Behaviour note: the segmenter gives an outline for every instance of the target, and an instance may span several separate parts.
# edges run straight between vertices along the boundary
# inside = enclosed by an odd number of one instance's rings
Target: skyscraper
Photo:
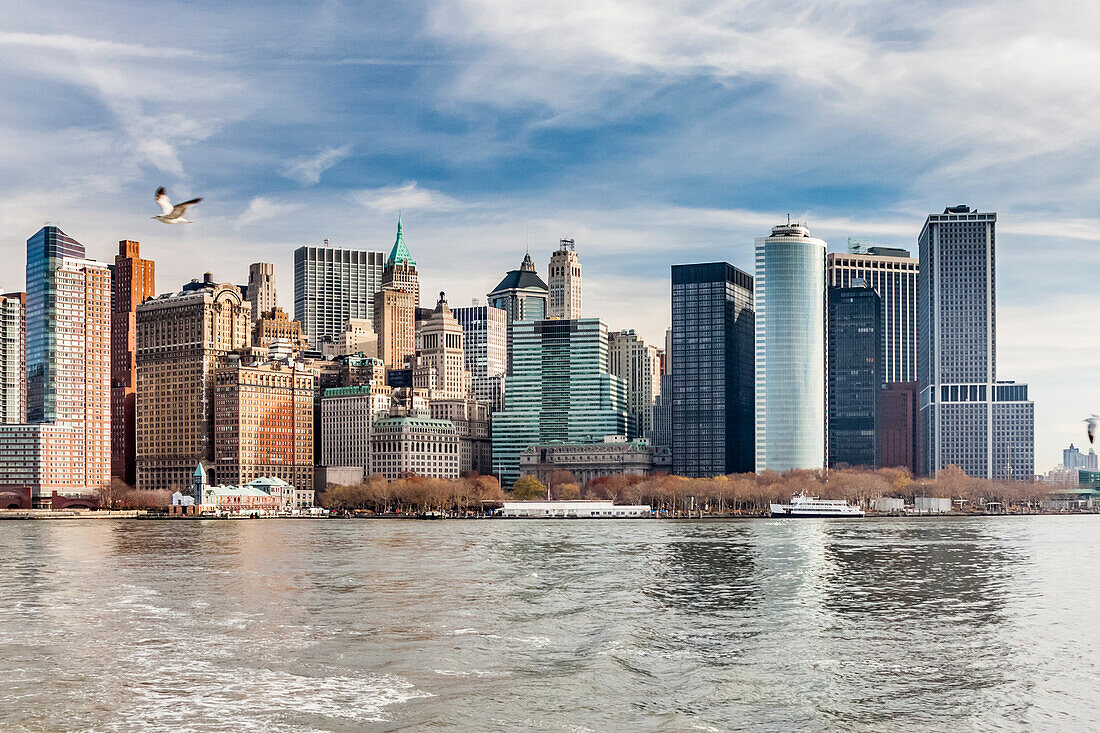
[[[918,292],[918,379],[919,383],[921,472],[932,476],[949,465],[956,465],[972,477],[1029,480],[1034,476],[1034,404],[1028,400],[1027,385],[998,381],[996,369],[996,214],[975,212],[961,204],[928,216],[919,237],[921,263]]]
[[[850,466],[873,467],[877,465],[877,435],[876,430],[881,382],[881,299],[874,289],[867,287],[828,287],[828,466],[833,467],[843,464]]]
[[[473,393],[479,401],[487,404],[491,412],[502,409],[504,380],[507,370],[507,313],[502,309],[491,306],[458,307],[452,310],[454,317],[463,326],[466,367],[470,373]]]
[[[827,285],[835,287],[851,287],[860,283],[874,289],[881,298],[883,335],[880,373],[883,383],[916,381],[916,329],[918,260],[909,256],[907,251],[870,245],[861,253],[829,253],[826,258],[826,273]]]
[[[558,250],[552,254],[549,265],[549,302],[547,316],[551,318],[576,319],[581,318],[581,265],[572,239],[560,239]]]
[[[405,369],[407,360],[415,354],[415,316],[414,295],[411,291],[385,286],[375,296],[375,306],[374,329],[377,335],[378,356],[384,363],[387,369]]]
[[[124,240],[119,242],[119,250],[113,267],[112,300],[111,382],[112,474],[133,486],[136,481],[136,435],[135,431],[136,387],[136,308],[145,300],[155,296],[155,262],[140,258],[138,241]]]
[[[0,424],[13,424],[26,422],[26,292],[0,294]]]
[[[444,292],[440,292],[439,299],[431,317],[425,321],[416,337],[416,357],[413,372],[413,387],[425,390],[429,400],[446,400],[465,399],[471,395],[471,379],[466,367],[464,351],[464,335],[462,326],[453,316],[446,301]]]
[[[304,333],[313,349],[320,350],[324,341],[334,339],[341,331],[349,318],[374,319],[374,295],[381,288],[385,259],[383,252],[330,248],[326,239],[324,247],[303,246],[294,251],[294,280],[295,284],[294,301],[295,319],[301,322]]]
[[[799,224],[788,224],[773,227],[771,236],[756,239],[756,471],[824,468],[826,456],[825,313],[824,268],[826,244],[823,240],[811,237],[808,228]]]
[[[672,265],[672,330],[671,363],[671,443],[673,455],[673,474],[700,477],[753,471],[753,413],[755,316],[753,305],[754,278],[726,262]]]
[[[602,443],[605,435],[635,436],[636,428],[626,406],[626,384],[608,370],[607,325],[598,319],[560,320],[517,321],[513,325],[513,371],[506,381],[504,410],[495,414],[492,423],[493,470],[507,486],[519,477],[519,455],[530,446],[547,442]]]
[[[111,411],[110,407],[111,331],[111,275],[108,265],[84,258],[84,247],[54,226],[46,226],[27,240],[27,343],[28,423],[0,426],[0,484],[30,485],[35,506],[46,505],[53,490],[63,494],[87,494],[110,480]]]
[[[639,435],[647,438],[651,437],[653,426],[653,407],[660,390],[660,369],[656,346],[646,344],[632,329],[608,333],[609,368],[612,373],[625,381],[627,388],[627,408],[634,419]]]
[[[257,262],[250,265],[249,270],[249,280],[247,288],[247,298],[251,305],[253,321],[257,321],[265,314],[277,307],[277,294],[274,273],[274,265],[270,263]]]
[[[414,309],[419,307],[420,299],[420,292],[417,267],[404,240],[402,222],[398,220],[396,238],[383,270],[382,287],[409,292],[413,296],[412,301]]]
[[[548,288],[539,276],[533,261],[528,251],[518,270],[509,271],[504,278],[488,296],[490,305],[504,310],[507,314],[508,322],[541,320],[549,317],[548,298]]]
[[[252,330],[251,308],[236,285],[215,283],[208,277],[202,282],[195,281],[176,293],[164,294],[146,301],[137,308],[137,397],[136,401],[137,485],[139,489],[182,489],[189,485],[197,463],[204,461],[214,465],[214,433],[215,371],[220,362],[229,352],[250,347]]]

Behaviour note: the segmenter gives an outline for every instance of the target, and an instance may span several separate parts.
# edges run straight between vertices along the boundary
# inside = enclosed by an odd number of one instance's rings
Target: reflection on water
[[[965,730],[1083,730],[1100,726],[1100,704],[1094,702],[1100,637],[1092,612],[1100,595],[1100,573],[1086,559],[1100,551],[1098,517],[830,521],[652,522],[427,522],[331,521],[181,522],[93,521],[0,523],[0,549],[7,561],[0,577],[0,729],[9,730],[339,731],[444,728],[459,730]]]

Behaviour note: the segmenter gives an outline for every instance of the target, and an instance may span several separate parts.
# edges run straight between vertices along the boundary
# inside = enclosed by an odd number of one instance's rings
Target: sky
[[[660,344],[670,321],[669,265],[723,259],[751,273],[753,240],[790,215],[842,252],[850,235],[912,250],[926,215],[958,203],[998,213],[998,377],[1029,382],[1036,405],[1037,470],[1048,470],[1069,442],[1086,443],[1083,418],[1100,410],[1097,280],[1100,275],[1100,87],[1099,4],[1062,0],[908,0],[434,0],[393,2],[38,2],[0,4],[0,227],[0,289],[24,289],[25,240],[48,221],[86,245],[89,257],[112,261],[120,239],[136,239],[156,265],[158,292],[168,292],[208,270],[220,281],[246,282],[249,262],[274,262],[281,306],[293,310],[292,251],[305,243],[389,251],[399,213],[420,274],[424,306],[444,290],[452,307],[481,298],[530,251],[543,272],[559,238],[574,238],[584,269],[584,312]],[[186,226],[154,222],[153,190],[163,184],[175,201],[202,195]]]

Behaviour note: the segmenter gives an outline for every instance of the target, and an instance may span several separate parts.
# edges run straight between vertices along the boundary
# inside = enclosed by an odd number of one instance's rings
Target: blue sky
[[[426,294],[445,289],[452,305],[485,295],[529,247],[543,268],[558,238],[574,237],[585,268],[585,312],[658,341],[668,324],[668,265],[721,258],[751,272],[753,240],[791,212],[839,251],[853,234],[913,250],[925,214],[959,202],[999,213],[999,373],[1031,384],[1037,407],[1038,469],[1047,470],[1069,441],[1082,442],[1084,415],[1100,409],[1100,344],[1096,300],[1100,260],[1100,87],[1094,79],[1100,64],[1100,7],[1068,1],[945,2],[633,0],[446,0],[401,3],[41,2],[0,6],[0,250],[12,263],[0,287],[23,288],[24,240],[46,221],[56,221],[100,259],[110,260],[118,239],[135,238],[157,263],[158,291],[168,291],[209,269],[221,280],[245,281],[249,261],[274,261],[283,307],[292,307],[292,249],[327,238],[336,246],[388,249],[399,209]],[[176,198],[203,196],[190,226],[167,227],[149,219],[158,184]]]

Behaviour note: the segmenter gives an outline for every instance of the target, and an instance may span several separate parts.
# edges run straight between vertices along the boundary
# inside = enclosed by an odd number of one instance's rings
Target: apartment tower
[[[119,250],[113,266],[112,301],[111,382],[112,474],[133,487],[136,482],[136,309],[144,301],[155,296],[155,266],[154,261],[140,258],[138,241],[124,240],[119,242]]]

